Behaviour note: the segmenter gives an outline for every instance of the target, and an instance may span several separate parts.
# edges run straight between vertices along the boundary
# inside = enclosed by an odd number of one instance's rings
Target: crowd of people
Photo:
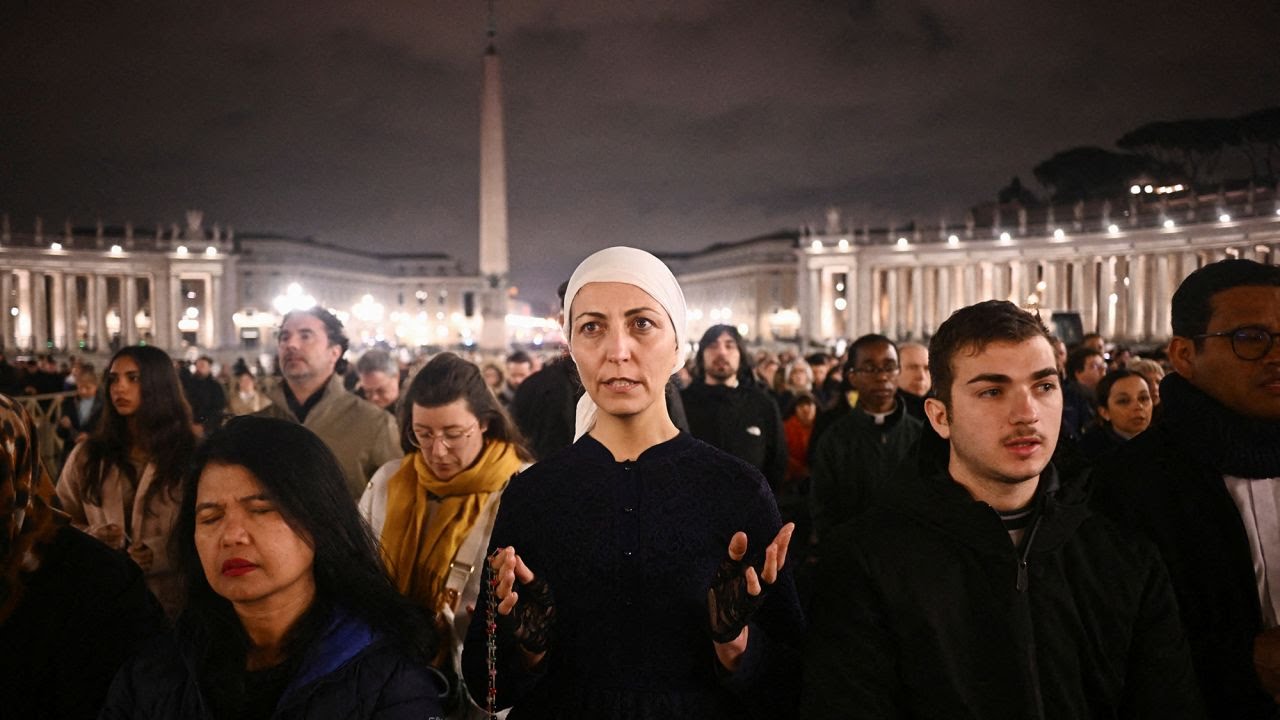
[[[539,718],[1280,718],[1280,672],[1280,551],[1280,268],[1238,259],[1208,264],[1185,278],[1172,299],[1173,339],[1146,358],[1092,333],[1070,348],[1031,314],[1005,301],[986,301],[956,311],[922,344],[870,333],[835,354],[753,349],[731,324],[688,338],[684,294],[665,264],[646,252],[618,246],[588,256],[559,290],[567,348],[554,358],[521,351],[489,360],[446,352],[409,361],[383,348],[367,349],[350,363],[343,323],[322,307],[288,312],[279,328],[274,374],[240,360],[223,368],[206,356],[186,367],[152,346],[121,347],[101,368],[44,357],[14,367],[0,359],[0,389],[10,396],[64,392],[54,428],[62,449],[52,476],[41,466],[37,425],[20,404],[0,394],[0,688],[17,717],[198,717]]]

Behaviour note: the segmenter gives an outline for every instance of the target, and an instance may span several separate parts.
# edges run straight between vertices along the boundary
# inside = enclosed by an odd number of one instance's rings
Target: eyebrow
[[[996,373],[986,373],[975,376],[966,383],[967,385],[981,383],[1007,384],[1013,382],[1012,378],[1007,375]],[[1057,369],[1047,367],[1037,371],[1030,376],[1032,380],[1037,380],[1052,376],[1057,376]]]
[[[645,312],[658,313],[658,310],[647,306],[636,308],[624,312],[624,317],[630,317]],[[586,316],[594,318],[605,318],[607,314],[597,311],[584,311],[575,316],[574,321],[576,322]]]
[[[272,501],[265,492],[256,494],[237,498],[239,504],[256,501]],[[223,503],[206,501],[208,502],[201,502],[196,504],[195,509],[196,513],[206,509],[218,509],[223,507]]]

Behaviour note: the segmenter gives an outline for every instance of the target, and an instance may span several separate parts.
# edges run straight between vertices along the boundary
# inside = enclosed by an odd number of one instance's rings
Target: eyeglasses
[[[429,450],[433,449],[437,441],[447,450],[453,449],[458,443],[470,437],[478,427],[478,421],[466,430],[450,430],[437,435],[427,432],[421,432],[415,429],[411,435],[414,447]]]
[[[900,365],[894,364],[887,364],[879,367],[871,366],[856,367],[849,369],[848,374],[878,375],[881,374],[895,375],[901,371]]]
[[[1195,335],[1192,339],[1199,340],[1212,337],[1230,337],[1233,352],[1239,359],[1247,361],[1256,361],[1266,356],[1272,349],[1276,336],[1267,330],[1255,327],[1245,327],[1220,332]]]

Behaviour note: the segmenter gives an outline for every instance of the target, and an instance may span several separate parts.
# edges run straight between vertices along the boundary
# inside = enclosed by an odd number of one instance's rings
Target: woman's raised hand
[[[94,537],[113,549],[123,549],[125,540],[125,534],[122,527],[118,524],[114,523],[108,523],[90,529],[89,533]]]
[[[712,638],[718,643],[732,643],[742,636],[751,617],[764,601],[764,586],[773,584],[785,562],[791,536],[794,530],[794,523],[786,523],[766,548],[764,561],[760,572],[744,561],[748,547],[747,535],[740,531],[734,534],[728,546],[728,555],[717,570],[708,593]]]

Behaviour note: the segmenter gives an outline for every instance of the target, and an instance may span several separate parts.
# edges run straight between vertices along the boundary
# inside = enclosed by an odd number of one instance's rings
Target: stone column
[[[177,324],[183,316],[185,298],[182,297],[181,282],[181,276],[171,273],[167,298],[169,309],[169,331],[174,339],[172,347],[175,352],[182,346],[183,341]]]
[[[868,303],[870,317],[866,332],[884,334],[885,330],[885,323],[882,311],[882,296],[885,290],[885,283],[881,269],[876,269],[871,272],[871,293]],[[850,340],[856,339],[851,337]]]
[[[124,345],[134,345],[138,343],[138,333],[136,321],[136,317],[138,310],[136,277],[131,274],[125,274],[120,277],[121,287],[121,340]]]
[[[929,329],[931,335],[936,332],[937,328],[944,322],[954,308],[952,279],[955,273],[951,267],[944,266],[937,269],[937,278],[936,301],[934,320]]]
[[[238,345],[239,341],[234,322],[234,314],[238,308],[238,286],[237,277],[228,264],[224,264],[224,270],[217,280],[215,297],[217,303],[218,327],[219,331],[218,348],[229,348]],[[765,325],[761,320],[761,308],[766,307],[766,302],[758,298],[756,312],[752,315],[758,319],[752,325],[757,337],[763,338]],[[761,287],[760,296],[764,297],[764,291]]]
[[[16,338],[18,347],[26,349],[34,350],[35,346],[33,333],[34,328],[32,311],[33,307],[32,288],[33,272],[26,270],[16,270],[18,280],[17,303],[20,312],[16,318]]]
[[[1028,294],[1026,287],[1027,281],[1026,277],[1027,273],[1026,269],[1025,262],[1021,260],[1012,260],[1009,265],[1010,271],[1009,276],[1010,280],[1009,284],[1008,295],[1012,297],[1014,303],[1020,306],[1026,302]]]
[[[994,271],[993,264],[988,261],[981,261],[979,264],[980,276],[980,282],[978,290],[978,301],[982,301],[994,298],[995,287],[994,286]]]
[[[901,335],[901,316],[902,311],[899,300],[899,271],[895,268],[891,268],[885,271],[885,296],[888,301],[881,332],[892,339]]]
[[[169,274],[163,271],[149,276],[150,288],[150,308],[151,312],[153,341],[155,345],[167,351],[172,352],[176,350],[176,345],[173,340],[175,330],[170,326],[176,321],[171,319],[170,315],[169,294]]]
[[[1163,340],[1171,336],[1171,298],[1172,294],[1170,281],[1171,267],[1171,259],[1168,254],[1162,253],[1154,257],[1154,268],[1152,281],[1151,332],[1151,338],[1159,340]]]
[[[802,338],[811,338],[815,340],[820,340],[825,336],[822,329],[819,302],[821,283],[821,272],[806,265],[801,271],[801,275],[804,280],[803,287],[803,294],[798,295],[801,305]],[[806,263],[812,262],[806,258]]]
[[[931,334],[939,323],[937,316],[937,300],[938,278],[941,269],[937,267],[930,267],[922,271],[922,280],[923,284],[919,306],[919,312],[921,332],[917,339],[921,341],[926,333]]]
[[[1,268],[0,273],[0,349],[7,350],[18,346],[15,340],[15,325],[14,318],[11,314],[11,309],[14,305],[13,298],[13,272],[7,268]]]
[[[48,326],[49,309],[45,273],[32,270],[30,274],[31,310],[31,320],[32,328],[31,333],[33,350],[40,353],[48,351],[47,343],[49,339]]]
[[[51,279],[51,306],[49,310],[52,323],[52,339],[54,346],[65,351],[69,349],[71,345],[68,341],[65,284],[63,272],[52,272],[48,274]]]
[[[970,261],[962,266],[963,280],[962,291],[963,289],[963,297],[961,303],[961,307],[971,305],[977,302],[979,294],[980,282],[980,269],[978,263]]]
[[[910,333],[911,339],[918,342],[923,336],[924,326],[925,298],[924,273],[921,267],[917,266],[910,269],[910,299],[909,303],[910,309]]]
[[[1147,270],[1147,255],[1133,255],[1128,258],[1128,273],[1129,283],[1127,288],[1129,300],[1126,330],[1129,337],[1135,340],[1147,340],[1150,336],[1147,297],[1151,290]]]
[[[107,277],[100,274],[91,274],[89,278],[89,321],[88,326],[91,346],[99,352],[108,351],[111,339],[106,326],[106,313],[108,308]]]
[[[77,291],[77,276],[74,272],[65,275],[64,279],[66,338],[67,347],[70,351],[77,352],[81,350],[79,345],[80,339],[78,328],[78,319],[81,312],[82,304]]]
[[[1101,309],[1098,303],[1098,276],[1100,259],[1096,257],[1090,257],[1083,264],[1081,268],[1081,274],[1083,282],[1082,291],[1080,296],[1081,302],[1082,323],[1084,332],[1100,332]]]
[[[851,323],[856,320],[856,325],[852,325],[846,329],[846,337],[852,339],[871,331],[874,310],[872,302],[873,294],[873,274],[864,261],[860,260],[854,263],[853,271],[850,277],[856,277],[856,294],[850,294],[849,299],[857,311],[850,314]]]
[[[1099,264],[1100,273],[1097,285],[1096,301],[1099,309],[1098,332],[1102,333],[1107,339],[1111,339],[1116,333],[1116,309],[1109,298],[1114,291],[1116,257],[1103,257]]]

